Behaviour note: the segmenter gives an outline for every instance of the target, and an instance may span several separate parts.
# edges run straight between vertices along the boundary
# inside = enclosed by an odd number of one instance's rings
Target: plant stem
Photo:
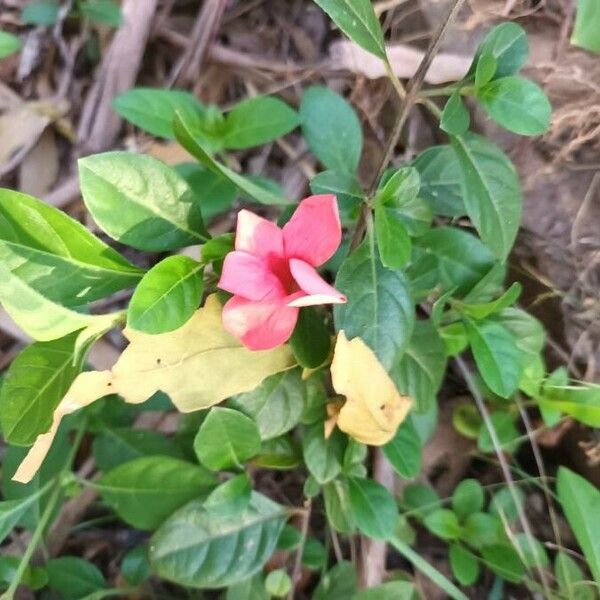
[[[288,595],[288,600],[293,600],[295,593],[295,587],[300,576],[302,564],[302,558],[307,537],[312,505],[312,499],[309,498],[306,502],[303,517],[301,532],[301,540],[296,552],[293,569],[291,577],[292,583],[292,587]]]

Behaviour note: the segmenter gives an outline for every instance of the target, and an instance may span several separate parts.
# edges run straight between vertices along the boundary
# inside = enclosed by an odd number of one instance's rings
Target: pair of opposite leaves
[[[296,366],[296,362],[288,344],[266,351],[250,351],[223,329],[221,304],[213,294],[185,325],[173,332],[151,335],[128,329],[124,332],[130,343],[111,370],[86,372],[79,374],[55,410],[50,430],[38,437],[12,479],[25,483],[31,480],[39,468],[51,445],[63,417],[109,394],[118,394],[128,403],[142,403],[159,391],[166,393],[181,412],[189,412],[210,407],[231,396],[255,389],[266,377]],[[338,336],[331,369],[333,386],[338,393],[346,396],[347,400],[341,407],[337,406],[329,422],[330,430],[335,423],[349,435],[366,444],[382,445],[392,438],[411,406],[411,399],[401,395],[372,351],[358,337],[348,342],[342,330]]]

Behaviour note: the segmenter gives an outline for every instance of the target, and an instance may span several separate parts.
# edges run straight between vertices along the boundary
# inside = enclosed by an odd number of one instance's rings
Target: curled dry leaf
[[[348,341],[343,330],[338,335],[331,371],[333,386],[337,393],[344,395],[347,399],[337,415],[337,426],[343,431],[360,442],[371,445],[383,445],[392,439],[398,427],[406,417],[413,403],[410,397],[401,395],[393,382],[371,349],[358,337]]]
[[[350,41],[336,41],[330,45],[330,66],[335,69],[346,70],[363,75],[370,79],[386,77],[384,62]],[[433,85],[441,84],[460,80],[465,76],[472,61],[471,58],[449,53],[443,53],[435,56],[431,65],[425,77],[426,82]],[[402,79],[411,78],[415,73],[424,56],[423,52],[407,45],[395,45],[387,47],[387,54],[392,69],[396,76]]]
[[[250,351],[222,328],[222,306],[214,294],[206,302],[183,327],[171,332],[157,335],[146,334],[128,329],[124,332],[130,343],[111,370],[82,373],[76,379],[55,412],[51,430],[39,436],[15,475],[14,480],[26,482],[32,478],[46,455],[62,417],[109,394],[119,394],[127,403],[142,403],[159,391],[166,393],[181,412],[189,412],[210,407],[231,396],[252,390],[267,377],[294,366],[295,360],[289,346],[285,345],[266,351]]]

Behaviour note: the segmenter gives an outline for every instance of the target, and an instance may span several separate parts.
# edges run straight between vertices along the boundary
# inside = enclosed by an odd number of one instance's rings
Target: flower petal
[[[283,227],[283,234],[285,253],[286,257],[301,259],[315,267],[319,266],[325,262],[335,253],[341,242],[341,227],[337,203],[335,194],[312,196],[302,200],[289,222]]]
[[[337,290],[326,282],[312,266],[301,260],[292,258],[289,262],[292,275],[297,283],[305,294],[300,295],[296,294],[288,299],[288,306],[298,307],[322,304],[337,304],[346,302],[347,298]]]
[[[299,309],[290,307],[280,303],[270,302],[256,302],[247,300],[238,296],[233,296],[225,305],[223,309],[223,323],[225,330],[242,341],[245,346],[252,350],[267,350],[278,346],[286,342],[292,335],[298,316]]]
[[[235,249],[247,252],[260,257],[266,257],[270,255],[283,256],[284,248],[282,230],[275,224],[247,210],[241,210],[238,214],[235,242]]]
[[[243,251],[232,251],[225,258],[222,273],[218,287],[231,293],[239,295],[250,300],[258,301],[267,298],[283,298],[286,294],[284,287],[278,278],[271,270],[265,259]]]

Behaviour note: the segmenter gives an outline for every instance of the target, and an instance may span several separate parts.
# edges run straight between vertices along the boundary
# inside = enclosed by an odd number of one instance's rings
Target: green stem
[[[467,596],[463,593],[449,580],[439,571],[417,553],[408,545],[398,538],[394,537],[388,541],[395,549],[411,563],[414,567],[420,571],[439,587],[448,594],[448,596],[454,600],[469,600]]]

